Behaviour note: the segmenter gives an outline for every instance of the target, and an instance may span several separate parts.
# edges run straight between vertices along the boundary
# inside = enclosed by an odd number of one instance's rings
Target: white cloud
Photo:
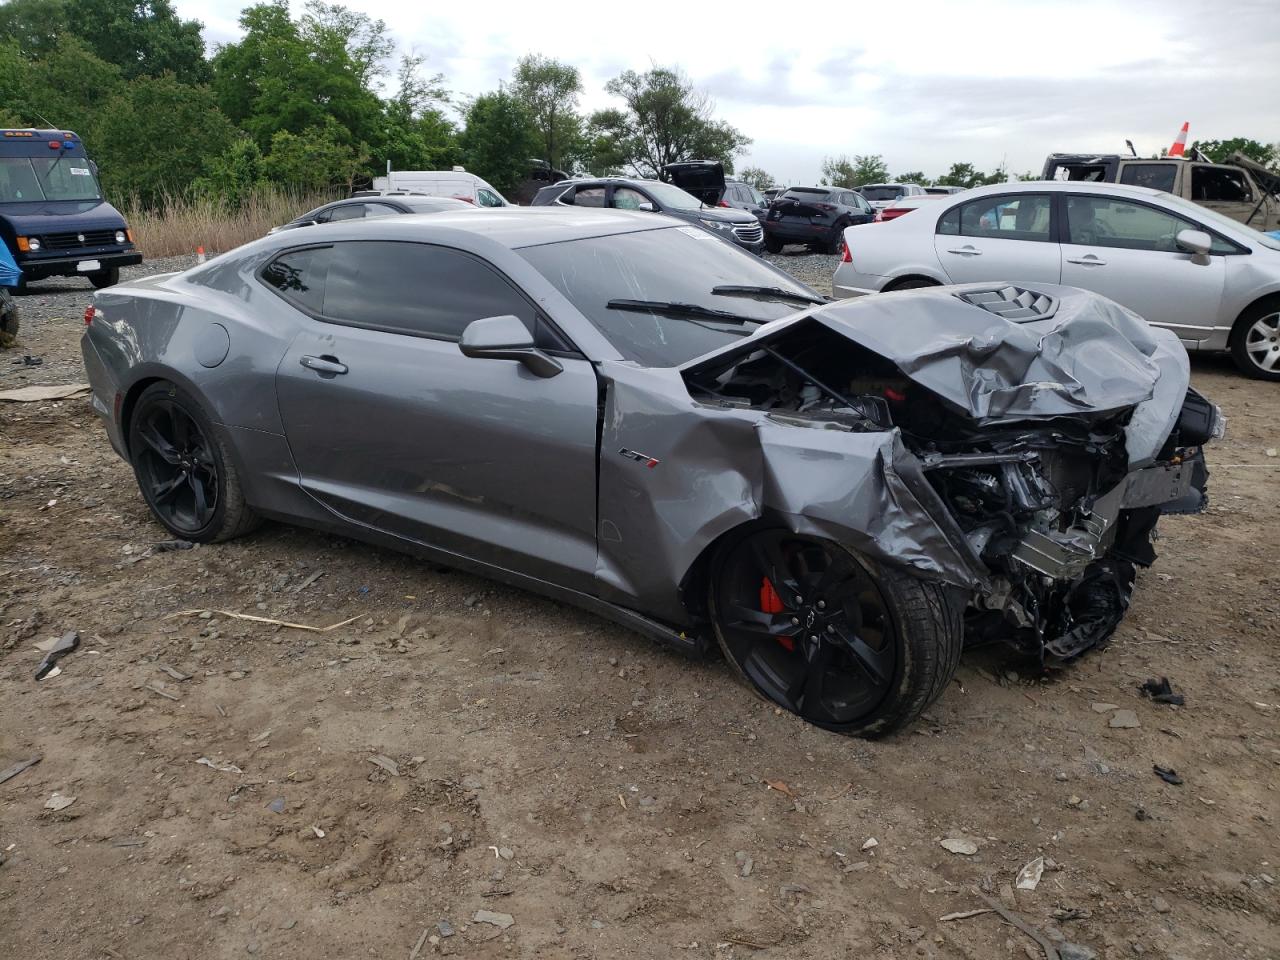
[[[1280,41],[1274,0],[1229,0],[1209,7],[1198,0],[1132,0],[1124,5],[1094,0],[991,0],[970,3],[918,0],[904,17],[889,12],[836,14],[829,10],[780,14],[775,4],[704,5],[662,2],[639,8],[560,7],[548,14],[525,2],[409,5],[395,0],[348,0],[348,5],[386,21],[401,46],[428,56],[428,70],[444,72],[449,88],[463,98],[494,89],[524,53],[538,52],[579,66],[586,89],[581,105],[588,110],[611,105],[603,84],[622,70],[676,64],[713,95],[720,115],[756,141],[743,162],[763,166],[784,182],[814,181],[823,156],[844,153],[883,153],[892,170],[940,174],[954,160],[990,170],[1004,160],[1012,171],[1038,170],[1046,154],[1056,150],[1122,150],[1127,136],[1145,153],[1167,146],[1184,120],[1192,121],[1192,139],[1243,136],[1280,141],[1280,118],[1267,93],[1280,83]],[[233,0],[176,0],[180,15],[204,21],[209,44],[235,39],[240,3]]]

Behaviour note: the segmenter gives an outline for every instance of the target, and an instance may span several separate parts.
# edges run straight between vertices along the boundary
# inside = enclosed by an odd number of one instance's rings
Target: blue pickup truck
[[[33,129],[4,129],[0,131],[0,240],[8,249],[22,273],[14,287],[51,276],[85,276],[97,289],[115,284],[121,267],[143,262],[122,214],[102,198],[96,167],[75,132]]]

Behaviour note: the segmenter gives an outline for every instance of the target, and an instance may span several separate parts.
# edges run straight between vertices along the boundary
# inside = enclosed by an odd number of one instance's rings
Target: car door
[[[934,240],[936,254],[942,268],[952,282],[1017,281],[1058,283],[1060,275],[1060,257],[1053,231],[1053,205],[1050,193],[992,194],[951,207],[940,219]]]
[[[447,247],[405,242],[352,241],[288,251],[272,260],[260,274],[262,281],[297,309],[300,331],[277,369],[276,384],[280,412],[302,486],[329,509],[350,522],[529,575],[583,588],[591,586],[595,563],[597,384],[593,365],[576,354],[531,302],[488,262]],[[564,367],[557,376],[537,377],[517,361],[464,357],[456,341],[472,319],[513,314],[520,317]]]
[[[1122,197],[1063,193],[1064,242],[1061,246],[1062,283],[1100,293],[1133,310],[1150,323],[1171,329],[1188,344],[1208,338],[1214,327],[1221,307],[1225,278],[1225,255],[1236,248],[1216,236],[1207,265],[1193,262],[1191,254],[1178,248],[1175,237],[1181,230],[1204,230],[1203,226],[1160,207]]]

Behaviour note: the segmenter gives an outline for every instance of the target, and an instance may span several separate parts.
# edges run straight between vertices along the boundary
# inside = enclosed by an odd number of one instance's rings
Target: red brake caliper
[[[785,609],[782,600],[767,577],[762,579],[760,590],[760,609],[767,614],[781,614]],[[777,639],[782,646],[789,651],[794,651],[794,639],[789,636],[779,636]]]

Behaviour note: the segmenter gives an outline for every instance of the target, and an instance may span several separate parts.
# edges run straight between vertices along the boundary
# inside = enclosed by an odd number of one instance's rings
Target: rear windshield
[[[872,186],[861,188],[860,192],[867,201],[878,202],[894,200],[904,196],[906,192],[904,188],[891,186]]]
[[[1174,164],[1128,164],[1121,170],[1120,183],[1169,192],[1173,191],[1177,169]]]
[[[603,334],[623,357],[651,367],[674,367],[753,332],[760,324],[795,312],[805,304],[714,293],[710,290],[722,285],[775,287],[813,297],[814,292],[766,262],[696,227],[673,227],[527,247],[517,251],[554,286]],[[608,302],[619,299],[676,302],[729,312],[746,320],[742,323],[648,311],[638,312],[608,308]]]
[[[8,202],[21,201],[95,200],[101,198],[100,189],[88,160],[83,157],[60,156],[39,158],[18,157],[0,158],[0,201]]]

